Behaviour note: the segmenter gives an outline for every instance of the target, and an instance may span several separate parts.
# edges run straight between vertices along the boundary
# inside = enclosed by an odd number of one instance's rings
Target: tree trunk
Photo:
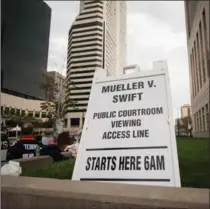
[[[58,134],[62,133],[63,131],[63,125],[60,118],[56,119],[56,129]]]

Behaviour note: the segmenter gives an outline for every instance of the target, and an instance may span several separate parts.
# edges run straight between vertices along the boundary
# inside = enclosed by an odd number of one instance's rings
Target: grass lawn
[[[210,159],[209,154],[210,148],[209,144],[210,140],[206,139],[186,138],[178,138],[177,143],[179,159],[182,187],[206,188],[210,188],[210,168],[209,170],[210,163]],[[52,164],[48,167],[38,169],[37,171],[26,172],[22,174],[23,176],[40,177],[52,178],[63,179],[71,179],[74,165],[74,159]]]
[[[37,177],[48,178],[65,179],[71,179],[73,171],[74,165],[75,160],[73,159],[69,160],[67,160],[60,162],[54,163],[46,167],[43,167],[39,169],[31,171],[27,171],[22,173],[22,176]]]
[[[194,138],[190,139],[186,138],[178,138],[177,141],[178,154],[179,158],[180,171],[182,186],[184,187],[205,188],[210,188],[210,152],[210,140],[208,139],[200,139]]]

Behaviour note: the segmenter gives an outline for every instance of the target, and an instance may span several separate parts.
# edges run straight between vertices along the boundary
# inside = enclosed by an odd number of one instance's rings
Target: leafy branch
[[[61,121],[65,118],[67,106],[75,107],[75,103],[77,102],[72,99],[67,98],[66,90],[67,90],[69,85],[73,85],[74,89],[78,87],[72,82],[68,82],[65,80],[66,81],[59,83],[59,84],[55,82],[55,79],[53,75],[48,72],[48,73],[43,74],[43,83],[41,84],[41,88],[45,91],[46,101],[43,101],[40,106],[42,110],[47,112],[48,114],[47,113],[48,118],[50,118],[54,120],[56,127],[56,121]],[[60,69],[56,63],[54,63],[54,66],[57,72],[61,74],[60,72],[63,68],[64,70],[64,64]]]

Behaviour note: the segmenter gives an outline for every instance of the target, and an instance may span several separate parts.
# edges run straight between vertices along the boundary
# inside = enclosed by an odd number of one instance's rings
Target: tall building
[[[81,128],[83,124],[84,119],[87,108],[92,82],[95,70],[98,67],[107,70],[107,75],[123,74],[123,67],[126,66],[126,1],[94,1],[80,1],[80,11],[69,31],[68,49],[67,68],[68,91],[67,95],[69,99],[75,101],[75,106],[67,105],[67,115],[69,127]],[[77,124],[73,122],[77,120]]]
[[[1,23],[1,34],[2,38],[1,42],[2,46],[1,50],[2,54],[1,58],[2,92],[12,95],[30,99],[44,99],[44,91],[40,87],[42,80],[42,75],[47,69],[48,52],[51,17],[51,8],[42,0],[2,0],[1,5],[2,16]]]
[[[209,8],[210,8],[209,1],[185,1],[185,9],[186,23],[187,39],[188,51],[190,70],[190,76],[191,98],[192,111],[193,127],[193,135],[196,137],[209,137],[209,87],[210,65],[210,44],[209,40],[210,32],[209,24],[210,14]]]
[[[191,117],[191,106],[188,104],[184,104],[186,105],[181,106],[181,118],[190,117]]]

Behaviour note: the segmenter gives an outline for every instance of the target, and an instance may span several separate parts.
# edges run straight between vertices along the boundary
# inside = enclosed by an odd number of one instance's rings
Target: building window
[[[78,21],[90,19],[97,18],[103,19],[103,17],[98,15],[93,15],[95,16],[84,17],[84,18],[81,16],[77,18]]]
[[[197,118],[195,113],[194,116],[194,131],[197,132]]]
[[[205,105],[206,119],[206,130],[209,131],[210,122],[209,115],[209,109],[208,104]]]
[[[71,127],[78,127],[80,124],[80,118],[72,118],[70,119],[71,123]]]
[[[203,131],[202,130],[202,125],[201,120],[202,122],[201,117],[201,108],[199,111],[199,132]]]
[[[206,54],[207,54],[207,50],[209,49],[207,49],[208,43],[207,39],[208,35],[207,32],[206,15],[205,10],[204,8],[202,15],[203,29],[203,35],[204,41],[203,41]],[[210,71],[209,67],[207,67],[207,71],[206,74],[210,75]]]
[[[197,87],[196,72],[196,68],[194,56],[195,51],[194,53],[194,48],[193,46],[192,53],[192,61],[193,69],[194,83],[194,98],[197,92]]]
[[[40,117],[40,112],[35,112],[35,117],[38,118]]]
[[[205,131],[206,127],[205,126],[205,120],[204,107],[202,107],[201,112],[202,116],[201,117],[201,124],[202,130],[200,131]]]
[[[21,112],[21,116],[25,116],[25,110],[22,110]]]
[[[197,60],[197,65],[199,76],[200,90],[202,87],[202,76],[200,62],[200,46],[199,42],[198,33],[196,35],[197,51],[197,58],[196,56]]]
[[[72,29],[85,28],[95,26],[102,26],[102,23],[98,21],[94,21],[96,22],[81,23],[81,24],[74,25],[73,24]]]
[[[98,8],[96,9],[100,8],[103,9],[103,6],[99,5],[95,5],[91,6],[86,6],[85,9],[91,9]]]
[[[46,112],[42,112],[41,115],[42,118],[46,118],[47,115]]]
[[[195,62],[195,67],[196,81],[196,85],[197,89],[196,90],[196,95],[199,91],[199,78],[198,65],[197,60],[198,56],[197,55],[196,42],[194,42],[194,62],[195,60],[194,64]]]
[[[197,120],[196,118],[197,121],[197,132],[199,132],[199,116],[197,111],[196,116]]]
[[[193,56],[193,50],[190,56],[191,71],[192,81],[192,95],[194,99],[195,93],[195,82],[194,71]]]
[[[204,84],[206,82],[206,78],[205,65],[204,58],[205,60],[205,54],[203,46],[203,39],[202,26],[200,21],[199,28],[200,39],[201,53],[201,62],[202,66],[203,80]]]
[[[205,10],[204,8],[202,15],[203,22],[204,34],[204,46],[208,47],[207,46],[207,31],[206,18]]]
[[[16,115],[19,116],[20,116],[20,109],[16,109]]]
[[[33,111],[28,111],[28,117],[33,117]]]
[[[15,115],[15,108],[11,108],[11,115]]]

